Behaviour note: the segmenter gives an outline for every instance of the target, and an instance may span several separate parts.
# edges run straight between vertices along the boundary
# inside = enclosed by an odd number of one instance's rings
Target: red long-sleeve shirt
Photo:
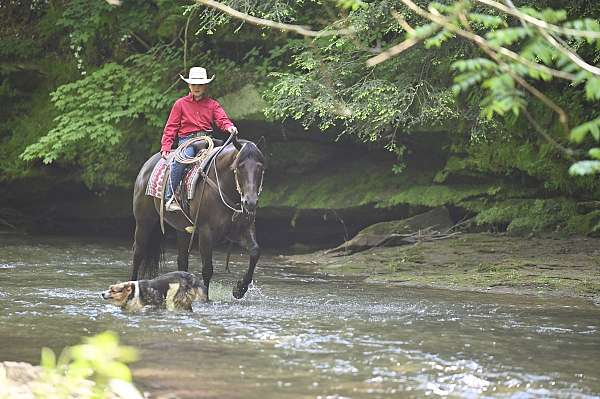
[[[173,106],[168,119],[166,123],[161,141],[161,151],[169,151],[176,137],[185,137],[189,135],[193,132],[202,131],[209,131],[213,129],[211,121],[214,121],[216,125],[220,130],[225,131],[233,125],[220,104],[215,100],[209,97],[204,97],[198,101],[195,101],[191,93],[186,96],[179,98]]]

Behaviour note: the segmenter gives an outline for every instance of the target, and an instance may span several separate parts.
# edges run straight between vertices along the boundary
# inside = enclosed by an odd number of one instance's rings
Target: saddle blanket
[[[162,198],[164,184],[168,182],[170,173],[169,162],[162,157],[155,166],[148,181],[145,194],[151,196],[158,198]],[[215,147],[207,158],[206,158],[200,163],[195,163],[185,174],[182,180],[182,188],[187,194],[187,199],[191,200],[194,194],[197,181],[201,176],[201,171],[207,169],[208,165],[220,147]],[[167,167],[169,170],[167,173]]]

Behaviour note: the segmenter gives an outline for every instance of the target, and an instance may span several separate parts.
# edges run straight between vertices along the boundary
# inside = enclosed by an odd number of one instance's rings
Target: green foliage
[[[48,348],[43,348],[40,363],[44,371],[39,389],[35,392],[36,398],[65,398],[100,399],[113,397],[116,392],[120,397],[135,398],[142,398],[142,396],[132,384],[132,376],[127,364],[137,360],[137,351],[133,348],[120,345],[116,334],[111,332],[105,332],[85,339],[83,344],[65,348],[58,359],[52,350]]]
[[[441,31],[437,33],[433,36],[425,40],[425,46],[426,48],[437,47],[441,47],[443,43],[449,40],[450,39],[455,37],[455,35],[449,31],[445,29],[442,29]]]
[[[579,214],[571,216],[567,221],[564,230],[571,233],[574,233],[583,235],[598,236],[600,232],[600,210],[596,210],[585,214]]]
[[[402,204],[418,205],[429,207],[436,207],[451,204],[459,205],[466,201],[471,199],[494,194],[499,190],[499,186],[487,184],[483,185],[471,184],[465,185],[413,185],[399,192],[392,196],[384,202],[380,202],[377,206],[384,207]]]
[[[122,6],[116,7],[104,1],[73,0],[65,3],[65,7],[60,18],[56,21],[57,26],[64,28],[68,33],[70,50],[82,75],[86,74],[89,66],[100,65],[105,61],[99,57],[102,53],[117,55],[121,47],[127,43],[136,32],[150,30],[154,8],[150,2],[139,0],[128,0],[122,2]]]
[[[576,205],[573,200],[562,198],[554,199],[514,199],[501,202],[495,203],[484,209],[475,217],[478,224],[508,224],[507,232],[518,234],[551,230],[561,230],[567,227],[565,222],[576,215]]]
[[[548,44],[533,25],[523,27],[517,18],[468,0],[438,3],[416,0],[417,6],[434,8],[459,28],[469,29],[488,40],[492,50],[504,46],[530,62],[525,64],[501,55],[498,60],[456,38],[448,29],[414,14],[397,0],[317,2],[223,0],[224,4],[257,17],[308,26],[315,30],[353,28],[354,35],[307,38],[250,25],[197,3],[131,0],[116,9],[107,3],[79,1],[38,3],[31,12],[15,7],[0,10],[5,21],[0,42],[0,117],[7,122],[0,127],[2,180],[62,167],[94,189],[130,185],[140,163],[158,147],[160,132],[174,98],[186,93],[184,83],[176,84],[177,75],[192,64],[205,66],[218,77],[211,85],[211,96],[226,96],[227,107],[251,105],[253,111],[263,106],[253,90],[242,89],[250,82],[264,94],[269,119],[298,121],[307,128],[316,127],[331,136],[391,150],[398,158],[392,172],[366,166],[371,175],[337,170],[321,184],[284,183],[282,192],[265,187],[265,204],[325,207],[374,203],[384,206],[406,203],[432,206],[449,203],[479,211],[497,200],[571,196],[587,200],[600,194],[598,179],[581,175],[597,171],[598,151],[589,151],[589,160],[576,163],[592,148],[598,148],[600,79]],[[559,27],[600,32],[598,4],[564,4],[565,11],[544,9],[547,2],[535,1],[521,11]],[[556,33],[589,64],[600,61],[600,40]],[[523,78],[568,112],[571,133],[561,130],[557,117],[518,83]],[[364,64],[369,58],[409,38],[418,38],[420,43],[371,69]],[[566,153],[539,136],[523,116],[526,109],[545,130],[549,139],[571,150]],[[564,82],[541,69],[541,65],[576,76],[576,82]],[[416,31],[406,32],[396,16],[401,15]],[[255,119],[255,111],[235,113],[239,118]],[[433,159],[437,162],[424,166],[414,160]],[[423,168],[427,169],[419,179],[410,179]],[[187,38],[183,31],[189,20]],[[52,105],[46,103],[50,91]]]
[[[561,36],[575,36],[566,30],[572,28],[579,29],[581,33],[576,39],[581,42],[584,37],[590,45],[599,42],[594,34],[600,32],[600,24],[596,21],[585,18],[568,22],[568,14],[566,10],[558,10],[547,8],[538,10],[533,7],[523,7],[516,11],[535,18],[542,24],[550,24],[555,27],[547,31],[523,19],[514,18],[520,26],[507,26],[504,19],[494,14],[495,9],[475,12],[470,1],[454,1],[449,5],[434,5],[438,12],[453,29],[471,34],[472,30],[468,20],[478,22],[483,32],[479,32],[486,40],[474,40],[484,51],[488,58],[476,57],[458,61],[453,64],[454,69],[460,71],[455,77],[454,93],[459,93],[478,87],[484,90],[484,96],[478,100],[481,107],[481,114],[490,119],[496,116],[517,118],[531,102],[541,101],[555,112],[558,106],[529,83],[522,83],[526,80],[540,80],[549,81],[558,76],[573,80],[570,76],[576,76],[575,82],[585,86],[585,97],[592,102],[600,99],[600,78],[576,61]],[[600,141],[600,131],[598,119],[594,119],[575,126],[570,133],[572,140],[581,142],[590,134],[595,141]],[[419,27],[427,30],[426,47],[439,46],[452,37],[448,35],[433,34],[434,26],[443,27],[435,22],[429,22]],[[572,169],[574,174],[591,173],[595,171],[594,162],[576,164]],[[561,115],[563,127],[567,123]],[[450,29],[445,25],[443,32]],[[504,17],[514,17],[507,13]],[[508,57],[508,53],[514,54]]]
[[[596,141],[600,140],[600,118],[597,118],[591,121],[586,122],[572,129],[571,134],[571,139],[578,143],[582,142],[586,137],[589,133]]]
[[[376,143],[401,157],[405,150],[402,140],[404,134],[425,126],[440,128],[453,124],[460,117],[455,100],[447,87],[446,76],[436,76],[433,72],[444,57],[428,57],[422,49],[392,60],[374,72],[365,67],[365,61],[373,55],[367,50],[373,45],[386,45],[389,37],[396,37],[402,29],[391,13],[390,2],[369,2],[369,7],[353,10],[341,23],[352,26],[357,33],[352,37],[325,37],[309,42],[299,43],[294,49],[289,71],[270,74],[274,81],[265,93],[267,117],[278,120],[295,119],[306,127],[315,126],[324,131],[329,131],[337,136],[345,135],[366,143]],[[432,26],[433,31],[424,26],[411,35],[417,37],[425,36],[439,31],[439,35],[431,39],[429,44],[435,46],[451,37],[449,33]]]
[[[600,161],[594,160],[586,160],[582,161],[579,161],[573,164],[569,169],[569,173],[572,175],[576,175],[581,176],[593,174],[600,172]]]
[[[501,16],[485,14],[474,12],[470,12],[468,15],[468,19],[472,22],[480,25],[486,28],[495,28],[506,27],[507,24],[505,19]]]
[[[600,195],[600,183],[593,176],[574,178],[568,174],[569,161],[558,158],[559,154],[553,146],[547,143],[540,144],[526,141],[518,137],[509,138],[505,137],[502,141],[495,139],[473,142],[468,146],[461,148],[464,152],[461,156],[450,157],[441,175],[446,177],[441,181],[446,181],[448,175],[459,176],[468,176],[481,179],[486,176],[496,176],[500,178],[515,180],[521,185],[528,184],[524,189],[531,187],[548,190],[553,193],[561,193],[574,196],[591,196]]]
[[[105,174],[97,181],[98,173],[89,173],[83,178],[90,186],[96,183],[118,183],[118,172],[123,166],[120,162],[127,160],[121,147],[124,142],[124,122],[143,118],[149,126],[161,127],[164,118],[158,116],[164,114],[174,99],[163,95],[160,82],[167,69],[164,65],[151,63],[152,56],[142,55],[130,58],[125,65],[109,63],[83,79],[61,86],[51,94],[52,101],[60,114],[55,120],[56,126],[37,142],[27,147],[21,156],[25,161],[40,158],[47,164],[59,160],[63,162],[77,162],[90,172],[99,165],[108,163],[111,167],[101,168],[104,172],[112,170],[114,174]]]
[[[345,9],[349,9],[355,11],[359,9],[360,8],[364,8],[368,7],[368,3],[365,2],[361,0],[338,0],[337,5],[338,3],[338,6]]]

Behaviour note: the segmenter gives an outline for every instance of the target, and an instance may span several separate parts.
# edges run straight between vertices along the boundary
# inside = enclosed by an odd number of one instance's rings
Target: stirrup
[[[170,212],[175,211],[180,211],[182,210],[180,206],[175,201],[175,196],[173,195],[167,202],[165,206],[165,210]]]

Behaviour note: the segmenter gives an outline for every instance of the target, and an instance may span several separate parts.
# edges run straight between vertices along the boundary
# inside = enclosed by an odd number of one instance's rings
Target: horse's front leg
[[[178,253],[177,259],[178,271],[188,271],[189,259],[189,242],[192,236],[186,232],[178,231],[176,233],[176,238]]]
[[[242,239],[249,252],[249,266],[247,271],[242,280],[239,280],[233,290],[233,296],[237,299],[241,299],[247,291],[249,285],[252,281],[255,268],[260,256],[260,248],[256,240],[255,227],[253,222],[243,234]]]
[[[210,300],[209,299],[209,285],[213,274],[212,251],[212,237],[210,233],[205,231],[200,230],[198,233],[199,247],[202,263],[202,276],[206,291],[206,301]]]

